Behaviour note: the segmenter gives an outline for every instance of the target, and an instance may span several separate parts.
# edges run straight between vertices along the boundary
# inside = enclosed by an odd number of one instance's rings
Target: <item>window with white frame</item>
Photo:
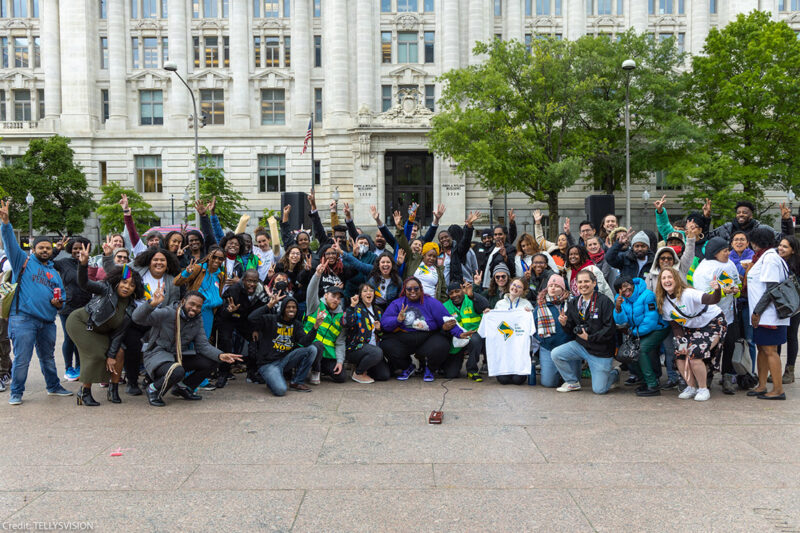
[[[285,93],[284,89],[261,89],[261,125],[281,125],[285,124]]]
[[[316,18],[320,18],[321,16],[321,0],[313,0],[313,17]]]
[[[424,57],[425,63],[434,63],[435,33],[432,31],[424,31]]]
[[[100,69],[108,69],[109,60],[108,43],[108,37],[100,37]]]
[[[318,88],[314,88],[314,121],[318,123],[322,123],[323,111],[323,103],[322,88],[316,87]]]
[[[321,41],[322,37],[319,35],[314,35],[313,39],[314,45],[314,67],[322,67],[322,46]]]
[[[135,181],[136,191],[142,193],[158,193],[162,192],[162,180],[161,155],[135,155],[135,161],[136,177]]]
[[[392,85],[381,85],[381,111],[385,112],[391,109],[392,105]]]
[[[27,68],[30,66],[29,47],[29,42],[28,38],[22,37],[13,37],[14,47],[14,68]]]
[[[397,12],[418,12],[418,0],[396,0],[397,4]]]
[[[161,90],[140,90],[140,125],[163,125],[163,96]]]
[[[37,101],[37,119],[40,120],[45,118],[45,102],[44,89],[37,89],[36,93]]]
[[[203,18],[229,18],[230,0],[192,0],[192,18],[196,19]],[[238,1],[246,1],[244,0],[235,0]]]
[[[10,17],[15,18],[39,18],[39,0],[8,0],[9,4],[11,8]]]
[[[425,85],[425,107],[431,111],[435,111],[435,85],[429,84],[431,85]]]
[[[800,0],[779,0],[778,7],[779,11],[800,11]],[[715,5],[712,13],[716,13],[716,7]]]
[[[143,68],[148,69],[155,69],[160,68],[166,60],[168,53],[168,38],[164,37],[160,38],[153,36],[131,37],[131,50],[132,68],[137,69]]]
[[[37,36],[33,36],[33,68],[41,68],[41,39]]]
[[[0,68],[9,68],[9,55],[8,46],[9,42],[8,37],[0,36],[0,48],[2,48],[0,51]]]
[[[168,18],[168,0],[130,0],[130,11],[132,19],[159,18]],[[101,6],[101,15],[105,13],[105,6]],[[101,18],[105,18],[103,15]]]
[[[101,89],[101,122],[104,123],[108,120],[110,115],[109,96],[109,89]]]
[[[6,115],[6,93],[4,89],[0,89],[0,122],[3,122],[7,120]]]
[[[98,15],[100,19],[107,19],[107,0],[99,0],[99,13]],[[1,3],[3,2],[0,0],[0,4]]]
[[[392,63],[392,31],[381,31],[381,63]]]
[[[219,170],[224,171],[224,154],[219,154],[203,153],[199,155],[199,162],[201,168],[214,168]]]
[[[18,89],[13,91],[14,101],[14,121],[32,121],[32,106],[30,89]]]
[[[261,154],[259,157],[259,192],[284,192],[286,189],[286,164],[284,155]]]
[[[417,32],[398,32],[397,57],[397,63],[418,63],[418,36]]]
[[[253,0],[253,12],[255,18],[290,18],[291,12],[291,0]],[[315,1],[315,12],[317,8]]]
[[[208,68],[218,68],[221,66],[225,68],[229,68],[230,54],[229,37],[225,36],[221,37],[216,35],[193,36],[194,62],[194,67],[199,68],[203,67]]]
[[[206,125],[224,125],[224,89],[200,89],[201,112],[207,117]]]
[[[502,14],[502,0],[494,0],[494,16],[498,17],[503,15]]]

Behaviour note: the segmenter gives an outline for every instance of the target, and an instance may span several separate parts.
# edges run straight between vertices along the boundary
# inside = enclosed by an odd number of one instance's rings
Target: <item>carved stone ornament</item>
[[[404,13],[397,16],[394,21],[398,29],[405,30],[416,30],[420,24],[420,20],[419,16],[412,13]]]
[[[433,114],[421,101],[419,89],[401,89],[398,94],[399,102],[381,116],[393,121],[400,121],[406,123],[418,123],[419,126],[429,126],[430,122],[430,118]]]
[[[363,133],[359,135],[359,151],[361,167],[363,169],[368,169],[370,165],[371,135],[367,133]]]
[[[369,127],[371,124],[372,114],[369,108],[365,103],[360,108],[358,112],[358,123],[359,127]]]

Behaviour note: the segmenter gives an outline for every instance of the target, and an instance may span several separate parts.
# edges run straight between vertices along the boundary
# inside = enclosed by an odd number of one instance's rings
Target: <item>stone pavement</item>
[[[421,379],[370,385],[325,382],[309,394],[290,392],[283,399],[270,396],[263,386],[246,384],[242,373],[224,389],[205,393],[203,401],[190,403],[169,396],[167,408],[151,408],[143,397],[124,397],[121,406],[105,402],[105,390],[95,386],[98,408],[76,407],[74,398],[46,397],[38,365],[33,363],[22,407],[8,406],[8,392],[0,394],[0,530],[24,526],[43,529],[59,521],[100,531],[605,531],[800,532],[800,386],[788,385],[786,402],[766,402],[743,396],[725,397],[716,383],[709,402],[681,401],[674,390],[655,398],[639,398],[624,388],[599,397],[586,390],[564,394],[538,387],[498,385],[493,379],[480,384],[459,380],[448,383],[443,426],[429,426],[426,416],[442,402],[442,380],[424,384]],[[76,382],[64,386],[77,391]],[[120,448],[123,456],[109,456]]]

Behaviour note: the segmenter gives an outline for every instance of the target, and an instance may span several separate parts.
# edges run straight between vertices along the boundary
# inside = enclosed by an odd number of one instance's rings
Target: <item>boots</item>
[[[786,384],[795,383],[794,370],[794,365],[786,365],[784,373],[782,377],[782,383]]]
[[[107,400],[113,403],[117,404],[121,403],[121,399],[118,392],[119,384],[117,383],[110,383],[107,390]]]
[[[77,405],[92,406],[98,406],[100,405],[92,396],[90,387],[81,387],[81,388],[77,397]]]
[[[126,391],[127,395],[137,396],[142,395],[142,391],[139,387],[138,380],[138,376],[134,375],[128,377],[128,385]]]
[[[735,395],[735,386],[733,382],[734,375],[730,374],[724,374],[723,377],[723,384],[722,382],[723,393],[729,395]]]

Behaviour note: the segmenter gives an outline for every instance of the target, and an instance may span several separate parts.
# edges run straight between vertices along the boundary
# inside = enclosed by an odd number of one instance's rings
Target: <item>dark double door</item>
[[[408,207],[414,202],[419,204],[417,220],[421,225],[426,226],[432,222],[433,198],[433,155],[426,152],[386,152],[384,160],[385,176],[385,202],[387,224],[393,225],[392,214],[394,210],[400,210],[405,220],[408,214]]]

